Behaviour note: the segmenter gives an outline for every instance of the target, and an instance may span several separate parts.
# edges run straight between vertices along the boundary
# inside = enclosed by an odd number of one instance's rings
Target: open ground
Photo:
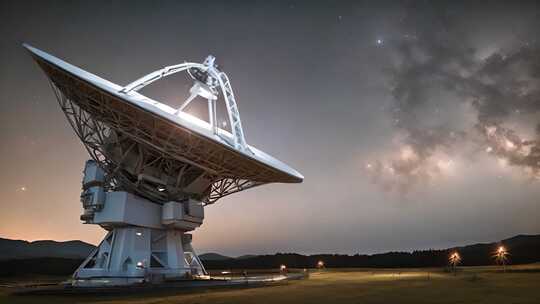
[[[97,302],[105,304],[124,303],[156,304],[161,303],[214,303],[374,303],[540,303],[540,294],[538,290],[540,283],[540,264],[510,266],[504,273],[500,267],[461,267],[456,274],[438,269],[328,269],[321,271],[312,271],[309,279],[289,282],[283,285],[266,287],[239,289],[217,289],[190,291],[163,291],[139,294],[104,296],[14,296],[9,294],[10,289],[7,285],[22,282],[15,279],[3,281],[0,293],[0,303],[82,303]]]

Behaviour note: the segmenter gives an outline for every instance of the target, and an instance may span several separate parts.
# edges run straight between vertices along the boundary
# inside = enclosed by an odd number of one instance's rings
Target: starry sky
[[[207,208],[205,224],[194,232],[194,244],[200,253],[211,251],[232,255],[284,252],[313,253],[364,253],[446,247],[468,243],[494,241],[522,233],[540,233],[540,45],[537,39],[540,27],[540,9],[535,2],[350,1],[206,1],[202,3],[171,1],[126,2],[118,1],[0,1],[0,237],[30,240],[46,239],[63,240],[79,239],[96,245],[105,233],[98,226],[81,224],[79,218],[82,208],[79,199],[83,164],[88,155],[63,116],[45,76],[20,45],[25,42],[122,86],[157,68],[186,61],[201,61],[211,53],[231,78],[248,143],[288,163],[306,176],[303,184],[271,184],[232,195]],[[145,88],[142,93],[173,106],[184,101],[189,83],[182,76],[173,76]],[[202,112],[195,106],[188,111],[197,116]]]

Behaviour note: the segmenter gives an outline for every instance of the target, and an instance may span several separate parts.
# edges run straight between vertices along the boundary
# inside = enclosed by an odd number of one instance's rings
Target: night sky
[[[523,233],[540,233],[540,41],[540,8],[533,2],[506,1],[469,3],[420,1],[390,2],[241,1],[206,2],[36,1],[0,1],[0,237],[30,240],[44,239],[65,240],[78,239],[96,244],[105,234],[99,226],[81,224],[80,184],[87,153],[64,117],[43,72],[20,45],[25,42],[110,81],[123,85],[159,68],[185,61],[201,61],[211,53],[230,77],[238,103],[247,142],[291,165],[306,177],[303,184],[271,184],[232,195],[207,208],[205,224],[193,233],[195,249],[233,255],[284,252],[313,253],[370,253],[383,251],[446,247],[468,243],[493,241]],[[181,75],[157,82],[141,93],[172,105],[179,105],[186,97],[189,82]],[[195,106],[190,110],[195,116],[203,112]]]

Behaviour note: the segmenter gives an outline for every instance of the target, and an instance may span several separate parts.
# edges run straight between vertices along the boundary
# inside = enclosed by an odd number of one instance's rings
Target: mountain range
[[[49,240],[43,240],[30,242],[22,240],[15,240],[0,238],[0,260],[24,259],[43,258],[55,258],[78,259],[83,259],[87,257],[96,246],[77,240],[60,242]],[[198,256],[203,260],[217,260],[242,259],[255,257],[255,255],[244,255],[234,258],[215,253],[205,253]]]
[[[368,255],[357,254],[353,255],[331,254],[302,255],[294,253],[279,253],[271,255],[261,255],[244,258],[229,258],[212,254],[213,259],[205,259],[201,256],[206,268],[211,269],[225,269],[276,268],[283,264],[293,268],[314,268],[318,261],[323,261],[326,267],[378,267],[382,268],[403,267],[443,267],[448,265],[448,259],[450,254],[457,251],[461,257],[460,265],[469,266],[494,265],[494,254],[498,247],[504,246],[508,252],[508,262],[514,264],[520,264],[540,262],[540,235],[518,235],[513,237],[496,242],[488,243],[481,243],[465,246],[442,249],[417,250],[412,252],[391,252]]]
[[[86,258],[95,247],[93,245],[80,241],[70,241],[60,242],[48,240],[36,241],[30,242],[22,240],[13,240],[2,238],[0,238],[0,260],[37,258],[48,257],[60,258],[79,259]]]
[[[509,264],[522,264],[540,261],[540,235],[519,235],[514,237],[491,243],[482,243],[458,247],[436,250],[419,250],[411,252],[391,252],[368,255],[357,254],[353,255],[333,254],[302,255],[294,253],[279,253],[271,255],[245,255],[234,258],[215,253],[200,254],[200,257],[207,269],[235,269],[276,268],[283,264],[293,268],[310,268],[315,266],[318,261],[324,261],[326,267],[441,267],[448,265],[449,254],[457,250],[462,258],[461,265],[467,266],[490,265],[494,264],[493,254],[499,246],[505,246],[509,253]],[[80,241],[57,242],[53,241],[36,241],[32,242],[4,239],[0,238],[0,276],[30,273],[51,274],[70,274],[96,246]]]

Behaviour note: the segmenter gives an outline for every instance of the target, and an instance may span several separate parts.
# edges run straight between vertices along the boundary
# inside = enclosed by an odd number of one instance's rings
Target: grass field
[[[178,292],[172,291],[120,296],[94,296],[90,297],[56,296],[45,296],[37,297],[8,295],[9,287],[0,288],[0,303],[87,303],[92,302],[111,303],[213,303],[344,303],[490,303],[540,303],[540,264],[509,267],[505,273],[494,267],[462,267],[456,275],[437,269],[403,269],[399,270],[347,269],[328,269],[321,272],[312,272],[309,279],[289,282],[283,285],[277,286],[243,289],[216,289],[193,292]]]

